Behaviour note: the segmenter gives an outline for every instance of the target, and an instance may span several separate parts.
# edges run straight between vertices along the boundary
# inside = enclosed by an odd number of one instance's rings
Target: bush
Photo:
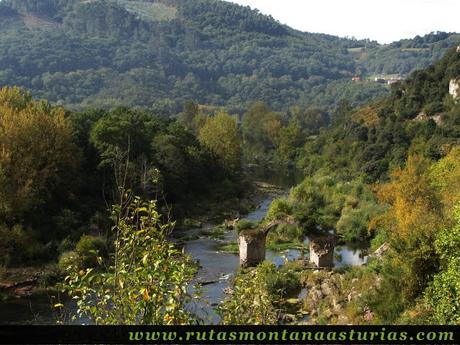
[[[39,242],[32,233],[31,231],[26,230],[20,225],[16,225],[11,228],[5,225],[0,225],[0,265],[9,266],[13,266],[29,264],[35,264],[45,260],[50,259],[50,253],[53,253],[49,245],[45,245]]]
[[[267,285],[270,293],[274,295],[278,295],[283,298],[297,296],[301,289],[301,284],[298,276],[293,272],[283,267],[279,270],[275,269],[276,270],[267,271],[267,277],[266,275]]]
[[[294,225],[286,224],[281,224],[276,227],[275,230],[270,231],[268,238],[268,242],[277,244],[282,243],[296,242],[301,243],[304,238],[304,233],[302,228]]]
[[[74,247],[75,245],[70,238],[67,237],[61,241],[57,247],[57,250],[59,254],[62,254],[66,252],[71,251]]]
[[[276,307],[277,302],[276,298],[269,290],[266,277],[266,272],[264,272],[264,267],[269,264],[264,263],[255,269],[253,269],[246,273],[241,273],[236,277],[233,288],[234,292],[230,298],[226,300],[220,305],[218,310],[222,318],[222,325],[276,325],[278,321],[278,311]]]
[[[342,237],[345,242],[363,242],[369,239],[368,224],[371,218],[374,214],[370,208],[363,208],[353,209],[348,207],[343,209],[341,217],[337,223],[336,227],[337,231]]]
[[[99,256],[104,257],[108,256],[106,242],[101,238],[88,235],[83,235],[80,239],[76,246],[75,250],[79,257],[81,268],[89,268],[96,267],[98,263],[97,258]]]
[[[423,110],[428,116],[432,116],[439,113],[443,112],[445,110],[444,108],[444,104],[441,102],[433,102],[426,105]]]
[[[238,233],[240,233],[245,230],[252,230],[257,228],[258,224],[255,222],[250,221],[246,220],[242,219],[244,220],[240,220],[236,225],[236,229]]]
[[[69,251],[61,254],[61,255],[58,262],[58,266],[61,271],[64,272],[70,271],[74,269],[80,269],[81,267],[81,263],[80,256],[74,251]]]
[[[287,216],[292,214],[292,207],[287,199],[281,198],[273,201],[267,213],[267,219],[270,220],[282,219],[286,217]]]

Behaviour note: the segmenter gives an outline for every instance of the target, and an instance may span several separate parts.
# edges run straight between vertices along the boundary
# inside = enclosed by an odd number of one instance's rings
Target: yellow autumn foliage
[[[79,156],[77,147],[73,144],[71,123],[65,118],[65,111],[59,107],[52,107],[49,103],[42,101],[33,101],[30,94],[18,88],[5,88],[0,89],[0,217],[11,217],[20,216],[23,212],[28,211],[46,202],[53,193],[59,190],[66,190],[66,186],[78,164]]]

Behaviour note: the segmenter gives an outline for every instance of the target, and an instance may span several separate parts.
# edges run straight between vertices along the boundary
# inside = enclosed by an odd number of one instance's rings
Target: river
[[[202,297],[208,302],[196,304],[192,306],[200,316],[206,319],[206,323],[215,324],[219,322],[219,317],[215,311],[215,307],[226,298],[224,290],[229,286],[239,267],[239,255],[219,251],[222,242],[230,243],[237,240],[236,231],[227,231],[222,239],[218,240],[207,237],[186,241],[184,247],[187,253],[200,263],[201,267],[197,273],[194,282],[208,282],[202,289]],[[51,296],[43,295],[0,302],[0,324],[55,324],[58,316],[54,314],[51,301]],[[336,248],[335,261],[335,266],[352,265],[362,265],[367,261],[367,257],[363,256],[361,250],[346,246]],[[300,250],[291,249],[281,252],[275,252],[267,250],[266,259],[278,266],[283,265],[286,260],[292,261],[301,258],[302,254]],[[264,198],[257,209],[246,216],[246,220],[257,221],[262,220],[265,216],[271,203],[278,195],[273,194]],[[199,233],[204,229],[188,229],[187,233]],[[71,303],[67,303],[67,310],[74,311],[75,307]],[[67,318],[66,323],[72,323]],[[308,238],[304,242],[308,244]],[[81,320],[74,323],[82,323]]]
[[[229,286],[239,267],[239,256],[235,254],[218,251],[223,242],[231,243],[237,240],[237,236],[235,231],[227,231],[222,240],[216,240],[204,237],[194,240],[185,243],[184,248],[193,258],[199,262],[202,267],[198,272],[194,282],[212,282],[203,287],[202,292],[202,296],[207,302],[207,304],[200,303],[199,305],[195,305],[194,308],[200,316],[206,318],[207,323],[215,324],[219,322],[219,317],[215,311],[215,307],[226,298],[224,290]],[[334,263],[337,268],[346,265],[363,265],[367,260],[360,249],[354,249],[347,245],[335,248]],[[302,256],[302,252],[297,249],[291,249],[281,252],[275,252],[268,249],[266,253],[266,260],[270,261],[278,266],[282,266],[286,260],[290,261],[299,260]],[[252,221],[259,221],[264,218],[272,202],[278,195],[269,195],[261,202],[259,207],[254,211],[247,215],[244,219]],[[306,238],[304,243],[308,244],[309,240]],[[308,259],[308,252],[304,254]]]

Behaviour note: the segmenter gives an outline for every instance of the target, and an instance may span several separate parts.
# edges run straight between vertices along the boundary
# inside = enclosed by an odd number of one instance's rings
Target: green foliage
[[[287,266],[279,269],[272,264],[265,263],[257,267],[260,273],[266,282],[268,291],[271,295],[276,296],[282,299],[296,296],[300,292],[301,286],[299,279],[296,273]]]
[[[43,260],[49,260],[53,254],[49,245],[45,245],[39,242],[33,232],[24,228],[20,225],[15,225],[11,227],[4,224],[0,224],[0,266],[11,266],[15,267],[25,265],[33,265],[38,263]]]
[[[345,206],[342,210],[340,218],[336,225],[337,233],[343,236],[343,240],[350,243],[353,242],[361,241],[370,237],[368,227],[370,220],[382,211],[382,208],[372,201],[365,201],[357,203],[356,206]]]
[[[218,157],[222,165],[231,171],[240,171],[241,162],[241,145],[236,118],[222,112],[213,117],[209,117],[204,125],[199,131],[199,139],[202,144]]]
[[[454,215],[456,223],[453,229],[445,229],[439,234],[435,243],[436,251],[440,257],[442,266],[442,271],[435,275],[432,283],[425,293],[425,300],[427,304],[433,311],[433,321],[439,324],[450,324],[454,325],[460,323],[460,228],[460,204],[454,208]]]
[[[111,260],[104,260],[101,256],[96,259],[104,270],[96,270],[92,268],[82,270],[77,267],[69,267],[63,288],[73,298],[77,300],[78,315],[88,317],[98,325],[109,324],[132,324],[155,325],[189,324],[195,322],[195,317],[186,310],[185,305],[192,300],[187,291],[187,287],[193,277],[194,270],[188,257],[167,240],[173,223],[162,224],[155,201],[144,202],[137,198],[124,200],[123,206],[113,206],[112,217],[114,222],[115,250]]]
[[[0,90],[0,154],[0,216],[4,219],[27,216],[28,212],[33,209],[43,210],[43,205],[49,202],[54,198],[59,198],[63,201],[68,198],[73,186],[71,177],[77,170],[79,158],[79,152],[72,139],[72,128],[70,122],[66,119],[62,108],[55,108],[43,101],[33,101],[30,94],[17,88],[5,88]]]
[[[161,193],[168,202],[176,204],[174,211],[176,216],[184,216],[181,211],[191,213],[198,210],[190,209],[189,204],[192,199],[196,202],[201,197],[232,198],[240,191],[234,184],[235,169],[239,160],[239,144],[236,129],[228,135],[224,136],[231,128],[226,126],[234,124],[233,118],[229,124],[226,118],[219,117],[212,121],[206,135],[200,135],[201,144],[196,136],[176,121],[160,118],[149,112],[120,108],[109,112],[104,112],[90,128],[90,144],[94,145],[100,157],[99,168],[113,176],[111,180],[111,188],[116,191],[124,183],[125,188],[129,188],[146,197],[153,197]],[[228,144],[233,144],[232,149],[225,150]],[[160,184],[152,184],[155,179]]]
[[[322,34],[301,33],[287,27],[255,10],[226,2],[209,0],[154,2],[145,0],[88,1],[48,0],[7,0],[1,4],[0,50],[7,53],[0,58],[0,84],[21,86],[32,90],[36,96],[77,108],[89,106],[111,108],[122,106],[137,106],[150,107],[154,104],[169,103],[176,112],[186,101],[195,100],[202,104],[227,105],[232,113],[236,111],[241,113],[259,99],[279,111],[300,104],[331,108],[342,98],[347,98],[354,104],[360,104],[388,92],[386,87],[372,82],[355,83],[350,80],[354,74],[397,73],[405,75],[415,69],[426,67],[459,41],[451,34],[428,35],[417,40],[401,41],[399,47],[392,45],[381,46],[375,42],[340,38]],[[363,54],[349,53],[348,48],[364,47]],[[403,51],[413,45],[423,48],[418,51]],[[422,45],[418,40],[427,40]]]
[[[273,245],[279,244],[288,243],[292,246],[297,246],[301,245],[304,239],[305,234],[302,228],[294,225],[286,224],[282,224],[277,226],[272,230],[268,233],[267,242],[269,247]]]
[[[401,282],[404,278],[404,274],[400,268],[389,263],[386,263],[381,271],[384,278],[380,283],[377,289],[366,297],[366,302],[375,313],[380,323],[385,324],[390,324],[395,322],[395,321],[404,310],[407,305],[407,300],[405,300],[398,287]]]
[[[259,225],[255,222],[249,221],[245,219],[244,219],[237,222],[236,227],[237,232],[240,233],[246,230],[252,230],[257,228],[258,226]]]
[[[108,254],[107,246],[105,240],[101,238],[88,235],[83,235],[80,239],[76,245],[75,251],[78,255],[80,262],[79,268],[84,269],[91,268],[95,268],[98,264],[98,257],[107,258]]]
[[[285,218],[291,214],[292,214],[292,206],[288,200],[284,198],[279,198],[277,199],[276,199],[272,202],[265,218],[268,220],[272,220],[281,219]]]
[[[77,252],[73,251],[66,251],[61,254],[58,261],[58,265],[59,269],[63,272],[67,272],[73,269],[81,269],[81,261],[79,256]]]
[[[292,216],[306,233],[317,231],[318,227],[325,230],[335,229],[345,242],[366,241],[370,239],[371,235],[368,231],[368,222],[383,210],[378,206],[370,189],[359,179],[352,180],[332,175],[323,175],[319,173],[314,176],[305,178],[302,183],[293,188],[288,199],[278,199],[273,202],[268,213],[269,219],[285,219]],[[299,239],[300,233],[294,236]]]
[[[300,291],[300,283],[296,274],[289,270],[278,270],[275,265],[265,262],[256,268],[247,272],[242,272],[236,277],[233,288],[234,292],[231,297],[222,303],[219,309],[222,319],[222,323],[226,325],[230,324],[245,325],[274,325],[278,323],[279,313],[281,310],[281,303],[284,298],[292,296]]]
[[[379,195],[382,201],[387,202],[389,206],[386,213],[377,222],[379,226],[376,245],[386,242],[390,245],[391,250],[384,260],[384,264],[379,269],[382,275],[381,286],[376,294],[370,296],[370,303],[383,323],[393,322],[398,319],[403,321],[408,320],[442,324],[459,322],[458,254],[459,250],[458,231],[459,213],[457,207],[452,218],[450,210],[460,199],[455,187],[459,182],[458,165],[458,149],[454,148],[446,157],[437,162],[433,163],[419,156],[410,156],[404,169],[400,169],[394,172],[390,183],[380,187]]]

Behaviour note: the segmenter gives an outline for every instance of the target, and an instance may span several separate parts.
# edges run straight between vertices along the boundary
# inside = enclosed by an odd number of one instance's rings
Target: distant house
[[[457,47],[456,52],[459,53],[460,53],[460,45],[458,46]]]
[[[362,78],[358,76],[356,76],[352,78],[352,81],[355,82],[361,82]]]

